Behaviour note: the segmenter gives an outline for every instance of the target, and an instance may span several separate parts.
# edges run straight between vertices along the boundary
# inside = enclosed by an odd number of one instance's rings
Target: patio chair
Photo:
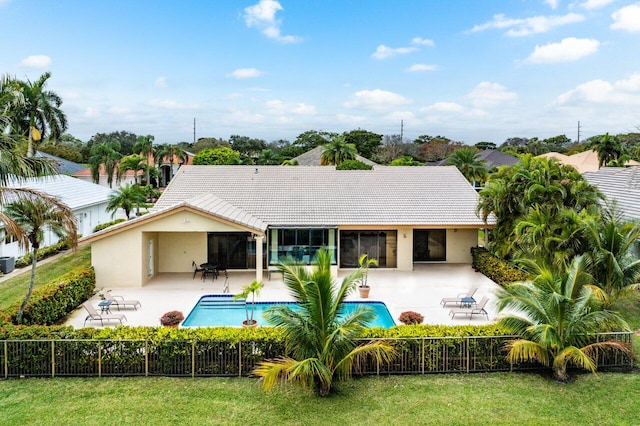
[[[103,327],[105,321],[112,321],[119,320],[121,325],[123,318],[126,322],[126,316],[122,314],[103,315],[98,313],[94,307],[87,301],[82,304],[84,308],[88,313],[87,317],[85,318],[83,326],[86,325],[86,320],[95,321],[100,321]]]
[[[120,296],[113,295],[108,292],[104,292],[103,294],[106,300],[111,302],[111,305],[115,305],[120,311],[120,306],[125,307],[129,305],[133,306],[136,311],[137,307],[141,307],[140,301],[136,300],[125,300],[124,297]]]
[[[485,315],[488,321],[488,314],[485,307],[489,299],[486,296],[481,299],[481,302],[474,307],[464,308],[457,308],[450,311],[451,318],[454,318],[456,314],[462,314],[466,315],[471,319],[473,315]]]
[[[461,306],[465,303],[476,303],[472,296],[477,292],[477,287],[473,287],[466,293],[461,293],[456,297],[443,298],[440,303],[445,308],[447,303],[453,303],[457,304]],[[467,298],[467,301],[462,300]],[[473,302],[470,301],[473,300]]]
[[[202,273],[204,272],[204,268],[199,268],[195,261],[192,261],[192,267],[194,270],[192,279],[195,279],[196,274],[200,272],[201,273]]]

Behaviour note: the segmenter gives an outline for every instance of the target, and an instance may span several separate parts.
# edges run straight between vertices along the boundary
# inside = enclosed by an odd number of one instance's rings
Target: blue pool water
[[[233,295],[203,295],[181,325],[184,326],[241,326],[242,321],[246,319],[245,303],[241,301],[233,301]],[[379,327],[388,328],[394,326],[395,323],[385,304],[381,302],[345,302],[346,313],[351,312],[359,306],[365,306],[370,308],[376,313],[377,317],[368,327]],[[254,319],[258,320],[258,325],[268,325],[263,316],[265,310],[273,306],[288,306],[294,309],[298,308],[295,302],[255,302]]]

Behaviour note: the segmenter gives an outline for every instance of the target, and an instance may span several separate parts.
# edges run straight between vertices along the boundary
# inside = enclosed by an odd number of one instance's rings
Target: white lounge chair
[[[466,293],[461,293],[456,297],[443,298],[440,303],[445,308],[447,303],[454,303],[462,306],[465,301],[462,299],[467,299],[469,302],[469,299],[474,300],[470,303],[475,303],[475,300],[472,299],[477,290],[477,287],[473,287]]]
[[[489,299],[485,295],[481,300],[479,304],[475,307],[463,308],[457,308],[450,311],[451,318],[454,318],[456,314],[462,314],[467,315],[470,319],[474,315],[484,315],[488,318],[488,312],[484,309]]]
[[[137,300],[126,300],[121,296],[112,295],[108,292],[104,292],[103,294],[106,300],[111,302],[111,305],[115,305],[120,311],[120,305],[124,307],[128,305],[132,305],[136,311],[139,306],[141,307],[141,303]]]
[[[122,319],[126,320],[126,316],[122,314],[115,314],[105,315],[99,314],[93,306],[87,301],[82,304],[83,308],[89,313],[85,319],[84,324],[85,326],[87,320],[94,321],[100,321],[103,327],[105,321],[113,321],[118,320],[122,325]]]

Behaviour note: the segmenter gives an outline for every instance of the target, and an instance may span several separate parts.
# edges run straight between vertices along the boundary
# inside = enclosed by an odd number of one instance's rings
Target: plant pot
[[[258,323],[257,320],[243,320],[242,323],[242,327],[257,327]]]
[[[359,294],[360,298],[367,298],[369,297],[370,287],[368,286],[359,286],[358,289]]]

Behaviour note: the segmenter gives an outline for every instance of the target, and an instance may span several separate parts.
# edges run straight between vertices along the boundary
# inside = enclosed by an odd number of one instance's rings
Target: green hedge
[[[489,252],[485,248],[477,247],[471,248],[472,260],[472,267],[503,287],[515,282],[524,281],[529,279],[529,275],[524,271],[518,268],[509,262],[499,258]]]
[[[95,284],[95,273],[93,268],[84,268],[72,271],[45,285],[33,291],[32,295],[25,309],[22,320],[22,325],[52,325],[66,316],[94,294]],[[13,323],[21,302],[17,302],[4,311],[4,319]]]
[[[56,244],[41,248],[37,252],[37,259],[40,260],[50,257],[62,251],[65,251],[71,248],[71,242],[65,239],[60,241]],[[30,252],[18,258],[15,263],[15,268],[22,268],[31,265],[32,261],[32,252]]]
[[[119,223],[127,221],[124,219],[117,219],[112,221],[100,224],[95,227],[94,226],[93,232],[97,232],[104,229]]]

